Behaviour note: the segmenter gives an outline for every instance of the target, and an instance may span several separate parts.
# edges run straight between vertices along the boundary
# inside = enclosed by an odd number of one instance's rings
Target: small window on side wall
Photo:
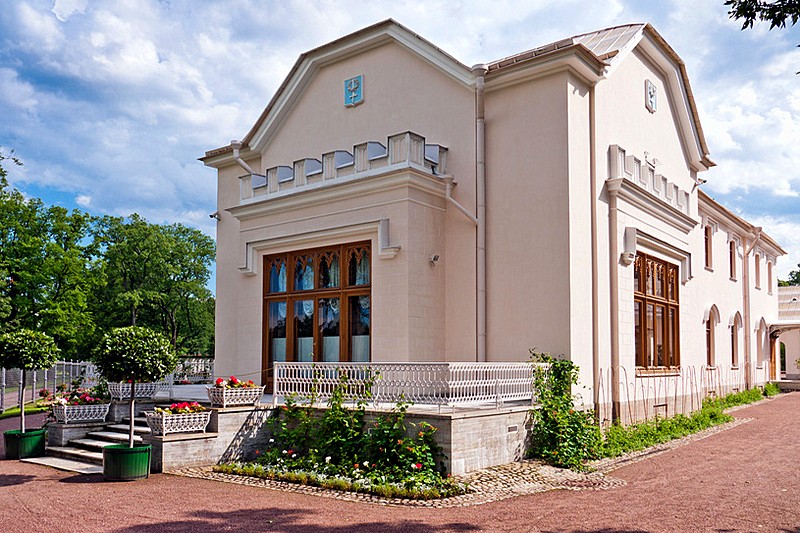
[[[729,262],[730,278],[735,281],[737,274],[736,266],[737,254],[737,246],[735,241],[731,240],[729,243]]]
[[[756,254],[754,259],[755,267],[755,288],[760,290],[761,286],[761,258],[759,254]]]
[[[711,225],[706,225],[704,229],[704,238],[705,260],[705,266],[708,270],[713,268],[713,230]]]
[[[767,276],[768,294],[772,295],[773,291],[773,265],[771,261],[767,263]]]

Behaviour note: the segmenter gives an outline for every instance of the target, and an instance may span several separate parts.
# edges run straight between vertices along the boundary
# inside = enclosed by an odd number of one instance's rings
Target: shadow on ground
[[[19,485],[36,480],[38,476],[26,475],[4,474],[0,476],[0,487]]]
[[[105,481],[103,475],[98,473],[99,474],[81,474],[64,478],[58,481],[62,483],[75,484],[92,484],[101,483]]]
[[[116,533],[190,533],[200,531],[214,533],[235,530],[242,525],[251,530],[266,531],[278,531],[290,533],[319,533],[326,532],[341,533],[357,531],[396,533],[415,533],[449,531],[478,531],[478,527],[470,524],[462,523],[451,523],[436,525],[421,521],[407,520],[392,522],[383,521],[375,522],[356,522],[357,516],[351,521],[341,514],[335,517],[335,523],[316,525],[305,523],[310,516],[319,512],[304,510],[291,510],[272,507],[261,509],[245,509],[225,513],[210,511],[203,511],[196,513],[197,519],[192,520],[159,522],[148,524],[141,524],[115,530]]]

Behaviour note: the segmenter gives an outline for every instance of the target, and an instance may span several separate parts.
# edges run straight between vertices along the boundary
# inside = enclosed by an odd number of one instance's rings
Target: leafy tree
[[[743,21],[742,29],[752,28],[756,20],[770,22],[770,29],[776,28],[785,28],[787,21],[791,21],[792,26],[796,24],[800,18],[800,0],[776,0],[772,2],[768,2],[761,0],[726,0],[724,4],[730,8],[728,12],[730,18]]]
[[[84,242],[90,223],[89,215],[76,211],[70,212],[61,207],[46,208],[39,199],[27,199],[18,191],[10,187],[3,175],[0,179],[0,320],[0,331],[25,327],[44,331],[51,335],[69,357],[77,357],[93,330],[93,321],[87,305],[87,297],[91,290],[91,278],[88,268],[89,245]]]
[[[129,417],[129,447],[134,447],[135,383],[140,382],[149,382],[158,381],[174,370],[177,364],[177,357],[169,342],[162,334],[143,327],[130,326],[123,328],[115,328],[104,335],[97,348],[95,359],[100,374],[112,382],[130,382]]]
[[[17,368],[21,370],[20,399],[20,431],[25,434],[24,392],[26,385],[26,371],[50,368],[55,364],[60,352],[52,338],[43,333],[26,329],[20,329],[15,331],[5,333],[0,336],[0,367],[7,368]]]
[[[797,264],[798,270],[793,270],[795,271],[790,272],[788,279],[784,281],[779,281],[779,286],[800,285],[800,264]]]
[[[117,217],[104,217],[97,224],[97,240],[100,247],[102,288],[100,302],[105,312],[105,326],[144,325],[164,332],[178,351],[207,351],[213,343],[213,308],[211,294],[205,286],[210,276],[210,266],[214,260],[215,248],[213,240],[198,230],[178,224],[168,225],[155,225],[134,214],[127,221]]]

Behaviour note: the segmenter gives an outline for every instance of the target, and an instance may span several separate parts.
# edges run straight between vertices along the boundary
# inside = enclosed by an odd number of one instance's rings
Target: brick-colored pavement
[[[104,483],[101,476],[76,475],[16,461],[0,461],[0,531],[21,532],[117,531],[121,532],[280,531],[292,533],[332,531],[417,532],[429,531],[602,532],[783,531],[800,532],[800,492],[796,467],[800,454],[800,393],[791,393],[733,413],[752,421],[615,470],[611,475],[626,481],[626,485],[602,491],[552,491],[469,507],[436,509],[388,506],[323,498],[318,496],[167,475],[155,475],[145,481],[126,483]],[[14,428],[14,421],[0,421],[0,429]]]

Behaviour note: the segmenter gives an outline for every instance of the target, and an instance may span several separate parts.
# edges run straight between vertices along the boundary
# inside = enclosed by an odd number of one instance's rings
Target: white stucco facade
[[[216,366],[221,373],[267,378],[274,358],[325,360],[324,342],[341,361],[350,360],[366,334],[344,331],[355,323],[353,293],[367,297],[369,361],[525,361],[531,348],[572,358],[580,367],[585,399],[619,410],[642,380],[683,379],[681,368],[700,368],[696,381],[708,392],[717,378],[734,374],[748,387],[776,376],[776,357],[768,326],[778,319],[776,260],[785,253],[764,228],[756,228],[703,194],[701,174],[712,165],[682,61],[650,25],[629,25],[578,36],[476,68],[467,67],[397,23],[387,20],[304,54],[242,143],[208,151],[202,161],[218,170],[218,229]],[[351,285],[342,276],[341,287],[292,292],[292,276],[301,255],[318,258],[347,252],[352,243],[369,243],[369,286]],[[271,293],[265,261],[285,261],[289,269],[289,289]],[[344,106],[344,82],[360,75],[363,103]],[[304,301],[319,326],[313,334],[290,329],[303,309]],[[664,294],[633,283],[651,268],[663,283]],[[335,329],[320,317],[329,298],[337,300]],[[281,306],[279,327],[269,316],[269,302]],[[303,334],[314,338],[312,354],[299,344]]]

